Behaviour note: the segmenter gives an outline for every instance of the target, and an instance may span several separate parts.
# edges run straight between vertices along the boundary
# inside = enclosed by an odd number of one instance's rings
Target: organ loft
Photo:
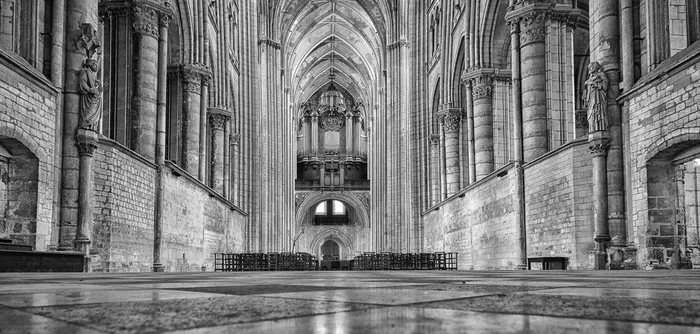
[[[700,100],[700,3],[695,0],[321,0],[0,0],[0,271],[168,272],[215,271],[224,255],[247,260],[248,269],[281,268],[290,256],[316,269],[413,269],[445,260],[458,270],[518,270],[551,269],[598,270],[690,269],[700,268]]]

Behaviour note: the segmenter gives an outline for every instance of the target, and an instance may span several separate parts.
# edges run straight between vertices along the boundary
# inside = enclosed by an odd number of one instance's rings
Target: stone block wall
[[[700,97],[697,93],[700,89],[700,45],[696,44],[676,54],[641,79],[625,97],[625,109],[629,111],[631,174],[631,193],[632,199],[631,216],[629,220],[631,237],[638,249],[637,260],[641,266],[651,260],[666,260],[669,256],[657,250],[667,247],[667,241],[662,234],[661,225],[655,225],[660,219],[669,220],[667,209],[675,205],[666,198],[676,196],[670,192],[674,187],[668,169],[674,156],[682,150],[700,144]],[[665,163],[668,168],[657,168]],[[667,176],[663,182],[663,175]],[[669,230],[662,233],[669,234]]]
[[[166,271],[200,271],[202,266],[206,266],[208,270],[213,270],[215,252],[236,253],[245,252],[245,228],[248,218],[228,203],[213,195],[201,185],[190,179],[180,171],[173,173],[166,167],[164,174],[163,248],[162,261]]]
[[[515,218],[514,210],[516,203],[514,195],[515,191],[515,176],[513,170],[507,170],[507,174],[501,177],[494,175],[479,182],[465,192],[463,197],[454,197],[445,202],[439,209],[425,214],[423,218],[424,230],[424,252],[459,252],[458,269],[514,269],[517,263],[517,225]]]
[[[104,138],[94,155],[93,221],[92,260],[93,271],[150,271],[153,263],[155,192],[154,182],[156,175],[155,165],[141,159],[129,150],[110,140]]]
[[[527,236],[527,257],[565,257],[569,259],[568,266],[572,269],[581,269],[591,267],[588,254],[593,248],[593,234],[594,230],[593,209],[592,159],[586,141],[575,141],[549,154],[543,158],[525,167],[525,176]]]
[[[46,250],[51,242],[52,227],[52,208],[56,176],[54,174],[54,150],[57,91],[43,75],[18,56],[0,48],[0,144],[12,153],[22,157],[24,167],[17,165],[14,169],[18,174],[8,174],[6,179],[9,191],[5,200],[16,200],[5,213],[10,216],[0,217],[0,236],[13,238],[17,243],[35,246],[35,250]],[[26,164],[30,165],[31,171],[25,170]],[[8,217],[13,223],[6,226]]]

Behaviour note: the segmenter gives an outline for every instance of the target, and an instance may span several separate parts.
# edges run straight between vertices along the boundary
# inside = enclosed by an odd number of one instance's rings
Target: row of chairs
[[[294,253],[284,252],[282,253],[215,253],[215,271],[304,271],[319,270],[319,262],[315,255],[302,252]],[[395,253],[383,252],[379,253],[367,252],[349,261],[348,266],[350,270],[457,270],[458,253],[450,252],[420,253]]]
[[[458,253],[450,252],[422,253],[394,253],[384,252],[378,253],[370,252],[366,252],[359,256],[355,257],[354,266],[355,270],[457,270],[457,265]]]
[[[315,256],[308,253],[301,252],[297,253],[284,252],[282,253],[215,253],[215,271],[299,271],[318,270],[318,262]]]

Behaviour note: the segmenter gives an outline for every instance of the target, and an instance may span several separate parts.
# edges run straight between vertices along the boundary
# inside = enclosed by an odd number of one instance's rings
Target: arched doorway
[[[339,260],[340,258],[340,248],[338,244],[334,241],[332,240],[328,240],[322,245],[321,249],[322,257],[323,260]]]

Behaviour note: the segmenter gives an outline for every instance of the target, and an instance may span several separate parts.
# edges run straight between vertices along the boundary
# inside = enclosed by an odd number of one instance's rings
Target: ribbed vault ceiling
[[[277,9],[280,37],[287,77],[295,104],[306,102],[309,98],[326,89],[332,80],[340,91],[351,95],[353,100],[367,102],[371,100],[380,79],[385,45],[390,25],[391,10],[386,0],[281,0]]]

